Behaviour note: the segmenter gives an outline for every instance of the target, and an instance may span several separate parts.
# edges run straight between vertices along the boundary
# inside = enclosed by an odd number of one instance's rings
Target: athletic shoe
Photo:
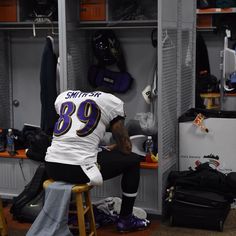
[[[140,219],[134,216],[135,215],[131,215],[125,218],[119,218],[118,222],[117,223],[117,230],[122,233],[135,231],[139,230],[143,230],[149,226],[150,225],[150,221],[146,219]]]
[[[137,207],[133,207],[133,215],[138,218],[141,219],[145,219],[147,218],[147,214],[145,210],[141,208]],[[114,206],[113,207],[113,211],[117,213],[118,215],[120,212],[122,202],[121,198],[117,197],[113,197]]]

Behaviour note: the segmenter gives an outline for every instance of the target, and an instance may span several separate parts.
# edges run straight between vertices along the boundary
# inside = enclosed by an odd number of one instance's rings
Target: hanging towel
[[[50,185],[45,191],[45,202],[43,208],[37,217],[27,233],[26,236],[72,236],[68,226],[68,217],[69,207],[71,196],[71,190],[74,185],[57,181]]]

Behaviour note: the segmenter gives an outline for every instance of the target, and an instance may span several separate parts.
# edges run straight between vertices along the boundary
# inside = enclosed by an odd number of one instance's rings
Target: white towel
[[[45,191],[45,202],[43,208],[37,217],[27,233],[26,236],[72,236],[72,235],[68,227],[68,215],[71,196],[71,189],[74,185],[57,181],[48,186],[48,187]]]

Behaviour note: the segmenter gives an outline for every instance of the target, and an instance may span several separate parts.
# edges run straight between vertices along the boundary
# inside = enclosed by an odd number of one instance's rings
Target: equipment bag
[[[208,191],[204,191],[179,187],[175,187],[177,188],[173,188],[169,191],[168,206],[168,211],[170,218],[170,222],[172,226],[177,226],[208,229],[214,230],[223,231],[224,222],[229,212],[230,208],[230,203],[224,195]]]
[[[230,189],[232,193],[234,198],[236,198],[236,172],[231,172],[227,174],[226,179],[228,188]]]
[[[13,198],[13,203],[10,209],[10,213],[13,215],[13,219],[21,221],[33,222],[37,215],[40,211],[42,208],[44,197],[43,198],[44,192],[43,187],[43,183],[48,177],[46,173],[45,167],[45,163],[41,163],[38,167],[33,177],[30,182],[26,185],[24,189],[17,197]]]
[[[27,139],[26,139],[28,144],[28,148],[26,152],[26,156],[30,159],[41,162],[44,162],[47,149],[51,144],[51,136],[47,135],[44,131],[40,130],[39,131],[32,133],[29,135],[27,135]]]
[[[96,88],[97,87],[105,87],[109,89],[114,92],[120,93],[124,93],[125,92],[131,87],[133,80],[132,76],[127,72],[118,72],[112,71],[108,69],[100,67],[96,65],[92,65],[89,70],[88,73],[88,79],[91,85]]]
[[[35,197],[24,205],[17,213],[16,215],[16,212],[13,216],[14,219],[19,221],[20,222],[26,222],[33,223],[36,218],[40,212],[44,205],[45,193],[44,189],[42,189]]]
[[[216,192],[223,193],[226,195],[230,193],[230,189],[228,187],[226,183],[226,175],[223,173],[217,170],[210,167],[208,162],[204,162],[206,163],[199,164],[194,171],[193,169],[192,169],[184,171],[171,171],[168,177],[168,183],[169,187],[172,186],[176,186],[187,187],[204,190],[212,191]]]
[[[227,175],[209,166],[209,163],[206,162],[198,165],[194,170],[192,169],[184,171],[170,171],[168,178],[166,192],[165,210],[165,214],[169,217],[171,225],[176,226],[199,228],[209,229],[223,231],[224,222],[229,212],[231,204],[233,201],[233,197],[232,192],[227,183]]]

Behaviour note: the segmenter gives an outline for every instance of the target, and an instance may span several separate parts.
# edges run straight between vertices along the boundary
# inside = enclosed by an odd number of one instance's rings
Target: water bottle
[[[146,162],[152,162],[151,157],[151,156],[153,153],[153,148],[154,144],[153,143],[152,136],[148,136],[148,137],[145,143],[145,147],[146,157],[145,156]]]
[[[152,136],[148,136],[148,137],[145,143],[145,152],[148,153],[153,153],[153,143]]]
[[[6,148],[8,152],[10,155],[14,155],[15,153],[14,139],[14,135],[12,129],[8,129],[7,138],[7,148]]]

